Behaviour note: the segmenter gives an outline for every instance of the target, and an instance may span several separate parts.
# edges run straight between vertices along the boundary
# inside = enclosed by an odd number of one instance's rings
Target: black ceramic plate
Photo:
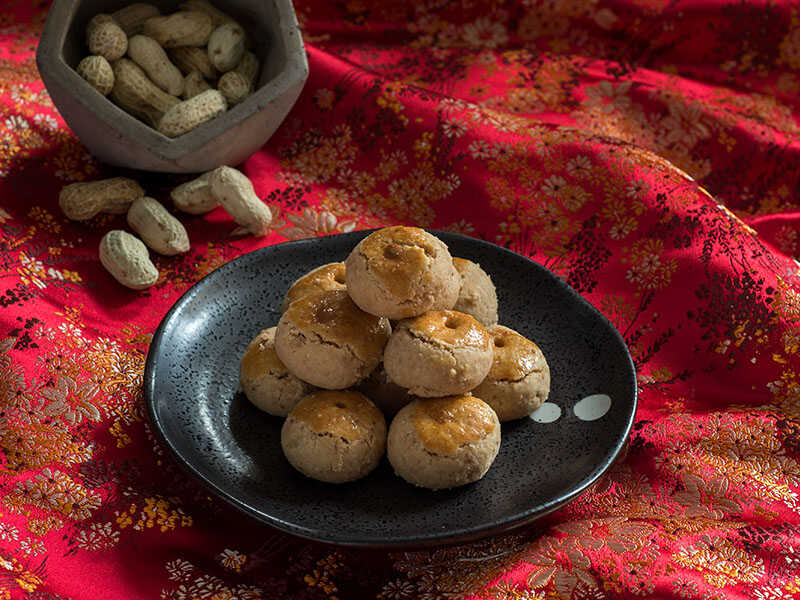
[[[259,520],[296,535],[326,542],[356,546],[399,547],[462,541],[503,531],[541,517],[579,495],[609,467],[628,438],[636,406],[635,370],[622,338],[603,316],[551,272],[524,257],[487,242],[454,234],[434,232],[448,245],[453,255],[475,260],[492,276],[499,294],[500,321],[534,340],[542,349],[550,365],[552,381],[549,403],[541,413],[562,413],[559,419],[547,424],[528,418],[503,425],[500,453],[487,475],[479,482],[452,490],[436,492],[415,488],[394,475],[387,460],[361,481],[342,485],[325,484],[308,479],[293,470],[280,452],[281,419],[261,413],[237,392],[239,358],[250,340],[262,329],[277,324],[282,297],[293,280],[322,263],[343,260],[367,231],[265,247],[224,265],[191,288],[170,310],[156,332],[147,359],[144,380],[145,397],[155,429],[186,469],[225,500]],[[604,406],[574,410],[575,404],[588,396],[611,404],[602,417],[585,421],[602,413]]]

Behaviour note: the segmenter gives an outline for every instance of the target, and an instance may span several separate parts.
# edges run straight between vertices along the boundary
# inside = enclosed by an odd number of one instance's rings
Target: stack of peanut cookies
[[[419,228],[392,227],[373,232],[355,247],[345,262],[323,265],[300,278],[288,290],[278,326],[263,331],[250,343],[240,362],[240,382],[251,403],[273,415],[287,417],[282,430],[282,450],[293,467],[309,477],[335,484],[362,478],[378,465],[385,451],[396,473],[411,484],[432,489],[452,488],[481,479],[495,460],[500,446],[500,422],[525,417],[542,405],[550,390],[549,366],[538,346],[511,329],[497,324],[497,295],[490,277],[475,263],[452,256],[443,241]],[[387,434],[386,419],[392,419]]]

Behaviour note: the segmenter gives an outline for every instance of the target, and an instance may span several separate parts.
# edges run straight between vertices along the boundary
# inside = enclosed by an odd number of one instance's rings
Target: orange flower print
[[[630,252],[628,259],[630,267],[626,274],[626,279],[641,290],[657,290],[665,288],[670,284],[672,276],[677,267],[677,263],[674,258],[664,257],[664,242],[659,239],[642,238],[636,242]]]
[[[551,583],[559,595],[570,598],[580,583],[590,588],[597,588],[596,580],[589,571],[591,561],[574,543],[571,539],[558,540],[550,537],[546,537],[539,540],[522,560],[534,566],[527,579],[529,585],[534,588],[542,588]]]
[[[759,557],[750,555],[744,550],[736,546],[729,540],[725,538],[703,535],[699,541],[692,545],[682,548],[671,557],[679,565],[699,572],[708,584],[716,588],[742,583],[755,583],[764,575],[764,563]]]
[[[800,27],[796,27],[790,31],[782,40],[779,47],[780,57],[783,62],[793,69],[800,69]]]
[[[226,549],[217,556],[217,561],[225,568],[239,573],[247,560],[247,556],[235,550],[230,549]]]
[[[329,110],[333,108],[333,103],[335,98],[335,94],[332,90],[324,88],[319,88],[315,94],[314,98],[317,105],[321,110]]]

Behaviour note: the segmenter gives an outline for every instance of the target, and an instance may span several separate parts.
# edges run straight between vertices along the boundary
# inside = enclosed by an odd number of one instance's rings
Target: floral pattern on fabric
[[[800,7],[792,2],[699,4],[696,0],[558,0],[507,2],[471,0],[296,2],[312,72],[300,99],[276,135],[242,166],[275,216],[266,238],[232,237],[235,226],[221,209],[202,217],[184,216],[193,249],[181,258],[154,258],[161,275],[153,288],[136,293],[116,285],[97,260],[98,239],[111,227],[124,227],[123,217],[103,215],[85,224],[69,223],[58,210],[57,193],[66,183],[122,174],[95,161],[65,125],[38,77],[33,58],[48,6],[11,0],[0,19],[0,598],[220,600],[272,598],[392,600],[466,598],[489,600],[656,598],[775,600],[800,596],[800,208]],[[391,553],[332,548],[295,538],[246,519],[188,478],[159,444],[146,418],[141,389],[144,361],[153,331],[166,311],[194,282],[231,259],[265,245],[390,224],[412,224],[450,230],[498,243],[550,267],[607,316],[629,344],[640,382],[640,405],[627,453],[599,483],[567,507],[512,534],[440,549]],[[172,186],[187,179],[153,174],[141,181],[149,194],[165,201]]]

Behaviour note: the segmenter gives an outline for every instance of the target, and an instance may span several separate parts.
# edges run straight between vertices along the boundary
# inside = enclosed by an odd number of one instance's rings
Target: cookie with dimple
[[[487,327],[496,324],[498,319],[498,301],[495,287],[489,275],[476,263],[456,256],[453,260],[454,265],[460,276],[461,282],[459,295],[453,309],[471,315],[482,324]]]
[[[470,391],[486,378],[492,364],[492,341],[486,329],[471,316],[457,311],[447,310],[429,312],[421,316],[401,321],[392,335],[386,347],[383,360],[386,371],[391,381],[408,389],[411,394],[423,397],[436,397],[460,394]]]
[[[336,262],[323,265],[309,272],[296,280],[289,289],[283,301],[281,310],[285,311],[291,303],[298,299],[313,293],[335,290],[346,290],[345,269],[344,263],[340,262]]]
[[[501,439],[501,427],[495,412],[479,398],[468,394],[450,397],[415,400],[400,411],[390,425],[387,441],[387,452],[389,460],[397,475],[414,485],[436,490],[464,485],[481,479],[490,468],[498,453]]]
[[[356,480],[366,475],[376,467],[385,452],[386,428],[385,420],[379,409],[363,395],[354,391],[332,391],[322,390],[311,394],[300,401],[287,417],[281,432],[281,445],[285,456],[291,465],[306,476],[329,483],[341,483]]]
[[[458,297],[461,282],[446,245],[436,237],[419,228],[398,226],[379,230],[366,237],[355,247],[346,260],[346,277],[347,289],[354,302],[364,311],[394,319],[413,317],[431,310],[448,309],[453,307]]]
[[[300,400],[314,390],[314,387],[292,375],[278,357],[274,344],[276,328],[272,327],[261,332],[250,342],[240,361],[240,384],[248,400],[258,408],[272,415],[284,417],[293,409]]]
[[[358,385],[357,389],[373,402],[383,413],[388,418],[393,417],[398,411],[411,402],[414,398],[406,389],[396,384],[390,380],[382,364],[380,364],[369,376]]]
[[[473,392],[494,409],[501,422],[521,418],[529,415],[541,406],[548,396],[550,388],[550,376],[549,367],[541,350],[536,344],[510,328],[498,324],[487,329],[493,338],[494,352],[492,367],[485,380]]]
[[[379,363],[391,330],[388,319],[369,314],[359,309],[344,290],[333,290],[308,295],[291,303],[280,319],[276,331],[275,346],[279,358],[295,376],[317,387],[328,389],[342,389],[352,386],[370,374]]]

